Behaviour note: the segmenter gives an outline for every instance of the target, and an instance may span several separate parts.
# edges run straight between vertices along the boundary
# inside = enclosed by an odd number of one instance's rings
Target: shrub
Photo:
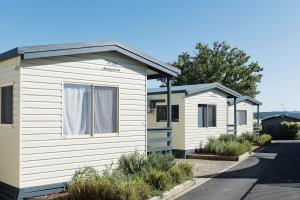
[[[193,176],[192,167],[193,166],[186,162],[180,162],[171,168],[170,173],[173,179],[176,183],[181,183],[192,178]]]
[[[152,153],[147,157],[146,166],[148,169],[153,168],[163,171],[168,171],[175,163],[175,159],[174,155],[173,155],[169,153],[165,154],[159,153]]]
[[[80,168],[80,169],[76,171],[72,179],[72,183],[73,182],[77,180],[87,180],[92,179],[100,177],[99,176],[98,172],[93,168],[91,167],[83,167],[85,168]]]
[[[267,134],[264,134],[260,135],[257,141],[258,144],[261,145],[265,145],[271,142],[272,138],[272,136]]]
[[[280,138],[278,139],[296,139],[298,138],[298,134],[300,129],[300,123],[298,122],[290,122],[285,121],[281,122],[281,128],[280,126],[281,131],[281,135],[279,136]]]
[[[218,154],[222,154],[224,152],[226,144],[226,142],[218,139],[213,138],[209,138],[208,141],[208,142],[204,147],[204,151],[206,152]]]
[[[225,148],[225,151],[223,153],[224,155],[233,156],[238,156],[242,154],[247,152],[251,153],[252,149],[252,143],[251,143],[248,141],[241,142],[231,141],[233,142],[229,142]]]
[[[240,142],[247,141],[251,142],[252,143],[256,143],[258,138],[257,134],[255,133],[249,132],[245,132],[241,134],[238,138],[238,139]]]
[[[107,199],[116,200],[142,200],[150,198],[150,186],[145,183],[141,178],[130,179],[125,179],[106,174],[100,177],[96,178],[88,178],[90,179],[79,178],[73,179],[73,181],[69,184],[68,189],[70,200],[99,200],[103,199],[103,200]]]
[[[233,156],[237,156],[242,154],[246,152],[251,152],[252,148],[252,143],[248,142],[250,141],[245,141],[241,142],[237,140],[232,140],[226,137],[226,139],[223,138],[223,140],[210,138],[207,144],[205,145],[204,150],[206,152],[222,155]]]
[[[145,179],[147,183],[155,189],[164,191],[165,190],[171,185],[171,180],[165,172],[157,169],[151,168],[147,173]]]
[[[219,140],[226,142],[235,141],[237,141],[237,136],[234,134],[223,134],[219,136]]]
[[[122,171],[125,174],[132,174],[139,173],[144,168],[146,161],[145,157],[144,155],[140,155],[136,150],[135,152],[127,155],[122,155],[120,159],[119,160],[119,165],[118,169]]]

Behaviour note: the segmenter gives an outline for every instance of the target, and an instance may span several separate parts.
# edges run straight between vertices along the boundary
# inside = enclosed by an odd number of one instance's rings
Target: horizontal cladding
[[[236,105],[237,106],[237,110],[246,110],[247,112],[247,125],[238,125],[237,128],[237,133],[240,134],[246,132],[253,132],[253,109],[254,109],[253,105],[247,102],[241,102]],[[231,105],[229,106],[228,107],[228,123],[230,124],[234,124],[234,107],[235,106]]]
[[[221,92],[214,90],[210,91],[193,95],[187,97],[185,102],[185,111],[186,121],[185,125],[186,133],[185,140],[186,138],[186,150],[199,148],[202,145],[204,145],[209,137],[216,137],[227,132],[227,100],[226,95]],[[198,104],[209,104],[216,105],[217,109],[217,116],[216,127],[202,128],[198,128]]]
[[[103,54],[90,54],[27,60],[22,65],[21,73],[22,77],[22,88],[21,92],[22,98],[22,124],[21,128],[22,132],[21,143],[22,147],[21,182],[22,187],[42,185],[69,181],[76,169],[86,166],[91,166],[101,170],[112,163],[116,163],[117,159],[123,154],[137,150],[141,152],[145,152],[146,112],[146,68],[139,63],[114,53],[105,53]],[[95,134],[95,137],[67,138],[62,138],[62,83],[64,82],[118,86],[120,95],[119,110],[119,125],[120,129],[118,134]],[[121,70],[118,72],[106,71],[100,70],[105,67],[117,69]]]

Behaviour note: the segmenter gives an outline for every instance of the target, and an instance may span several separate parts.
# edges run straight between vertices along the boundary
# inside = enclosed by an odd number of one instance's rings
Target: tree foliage
[[[191,55],[188,53],[183,53],[179,55],[177,61],[171,64],[181,70],[181,75],[173,79],[173,85],[178,85],[197,84],[218,82],[244,95],[255,97],[259,92],[257,89],[257,84],[261,81],[263,68],[256,62],[250,62],[250,57],[243,51],[237,48],[231,48],[229,44],[225,42],[214,42],[212,47],[206,44],[198,43],[195,48],[195,54]]]

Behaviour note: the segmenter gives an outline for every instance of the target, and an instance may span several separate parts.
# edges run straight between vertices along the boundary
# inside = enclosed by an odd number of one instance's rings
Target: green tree
[[[181,70],[181,75],[173,79],[173,85],[178,85],[197,84],[218,82],[244,95],[255,97],[259,92],[257,89],[257,84],[261,81],[263,68],[256,62],[250,62],[250,57],[243,51],[237,48],[231,48],[229,44],[225,42],[214,42],[212,47],[206,44],[198,43],[195,48],[195,54],[191,55],[188,53],[183,53],[178,56],[178,60],[171,64]]]

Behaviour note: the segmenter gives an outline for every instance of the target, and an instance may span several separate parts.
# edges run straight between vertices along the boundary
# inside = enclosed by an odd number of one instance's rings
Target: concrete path
[[[198,187],[177,199],[179,200],[241,200],[296,200],[300,199],[300,141],[278,141],[253,156],[214,178],[203,185]],[[200,176],[204,178],[209,176]]]

